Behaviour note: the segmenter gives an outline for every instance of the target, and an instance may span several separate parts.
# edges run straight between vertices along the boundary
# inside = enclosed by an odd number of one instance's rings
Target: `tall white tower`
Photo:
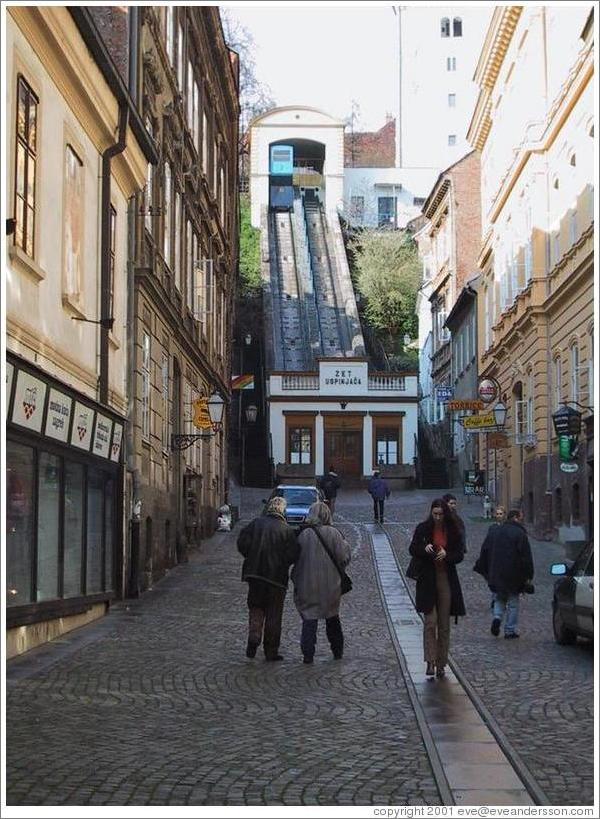
[[[473,76],[493,9],[474,5],[438,7],[419,4],[415,6],[394,6],[398,31],[399,68],[398,121],[396,144],[396,167],[433,170],[436,174],[462,157],[471,149],[466,140],[466,136],[477,94]]]

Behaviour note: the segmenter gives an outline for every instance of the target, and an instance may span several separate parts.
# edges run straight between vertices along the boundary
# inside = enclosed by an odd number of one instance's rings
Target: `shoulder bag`
[[[334,565],[340,576],[341,582],[341,593],[342,595],[352,590],[352,580],[345,571],[337,562],[325,541],[320,534],[317,527],[311,527],[317,536],[330,559]]]

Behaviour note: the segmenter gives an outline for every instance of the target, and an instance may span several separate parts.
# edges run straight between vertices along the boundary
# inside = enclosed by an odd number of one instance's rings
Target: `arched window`
[[[554,361],[554,388],[555,398],[554,405],[556,410],[561,406],[562,400],[562,362],[560,356],[557,356]]]
[[[450,37],[450,19],[446,17],[441,19],[441,37]]]
[[[580,367],[579,362],[579,348],[576,342],[571,347],[571,400],[575,402],[579,401],[580,384],[579,371]]]
[[[462,19],[459,17],[455,17],[453,20],[453,37],[462,37]]]
[[[558,190],[560,186],[559,180],[556,176],[553,182],[553,188],[556,190]]]
[[[574,153],[572,153],[569,160],[571,166],[575,167],[576,165],[576,154]]]

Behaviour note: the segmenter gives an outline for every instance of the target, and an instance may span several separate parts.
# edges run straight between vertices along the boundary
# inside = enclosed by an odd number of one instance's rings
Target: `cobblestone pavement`
[[[342,602],[342,615],[348,646],[342,662],[332,660],[321,626],[315,665],[303,666],[299,646],[299,618],[288,594],[282,642],[283,663],[265,663],[263,659],[246,660],[246,585],[239,582],[241,559],[235,547],[236,532],[215,536],[139,601],[115,607],[109,618],[8,663],[6,715],[6,801],[10,805],[439,805],[440,799],[390,637],[375,580],[370,551],[361,528],[351,521],[342,526],[352,543],[354,591]],[[249,517],[263,493],[248,493],[242,515]]]
[[[459,569],[468,615],[452,626],[451,653],[511,743],[554,805],[593,805],[594,772],[593,767],[593,717],[594,671],[593,644],[580,640],[576,646],[558,646],[553,639],[551,617],[553,579],[549,572],[550,563],[575,556],[559,544],[531,540],[535,566],[535,594],[522,598],[519,640],[509,641],[491,636],[490,593],[483,579],[471,570],[489,524],[481,520],[481,504],[474,499],[469,503],[457,493],[461,513],[467,525],[468,554]],[[438,490],[394,494],[386,504],[386,528],[404,570],[409,563],[408,546],[415,524],[426,516],[432,499],[442,493]],[[372,505],[366,492],[347,492],[338,501],[337,509],[342,517],[356,521],[372,519]]]

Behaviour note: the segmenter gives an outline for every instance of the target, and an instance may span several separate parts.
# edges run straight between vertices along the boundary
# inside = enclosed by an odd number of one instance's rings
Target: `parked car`
[[[310,506],[315,502],[324,500],[323,492],[315,486],[289,485],[278,485],[272,492],[268,500],[277,496],[284,497],[287,503],[286,514],[287,521],[290,525],[297,526],[303,523],[308,513]],[[264,504],[269,503],[265,499]]]
[[[554,586],[553,603],[553,630],[556,641],[561,645],[567,645],[575,643],[577,636],[593,638],[594,628],[594,601],[593,597],[594,581],[594,550],[593,543],[589,543],[582,550],[574,562],[555,563],[550,567],[551,574],[559,577]]]

